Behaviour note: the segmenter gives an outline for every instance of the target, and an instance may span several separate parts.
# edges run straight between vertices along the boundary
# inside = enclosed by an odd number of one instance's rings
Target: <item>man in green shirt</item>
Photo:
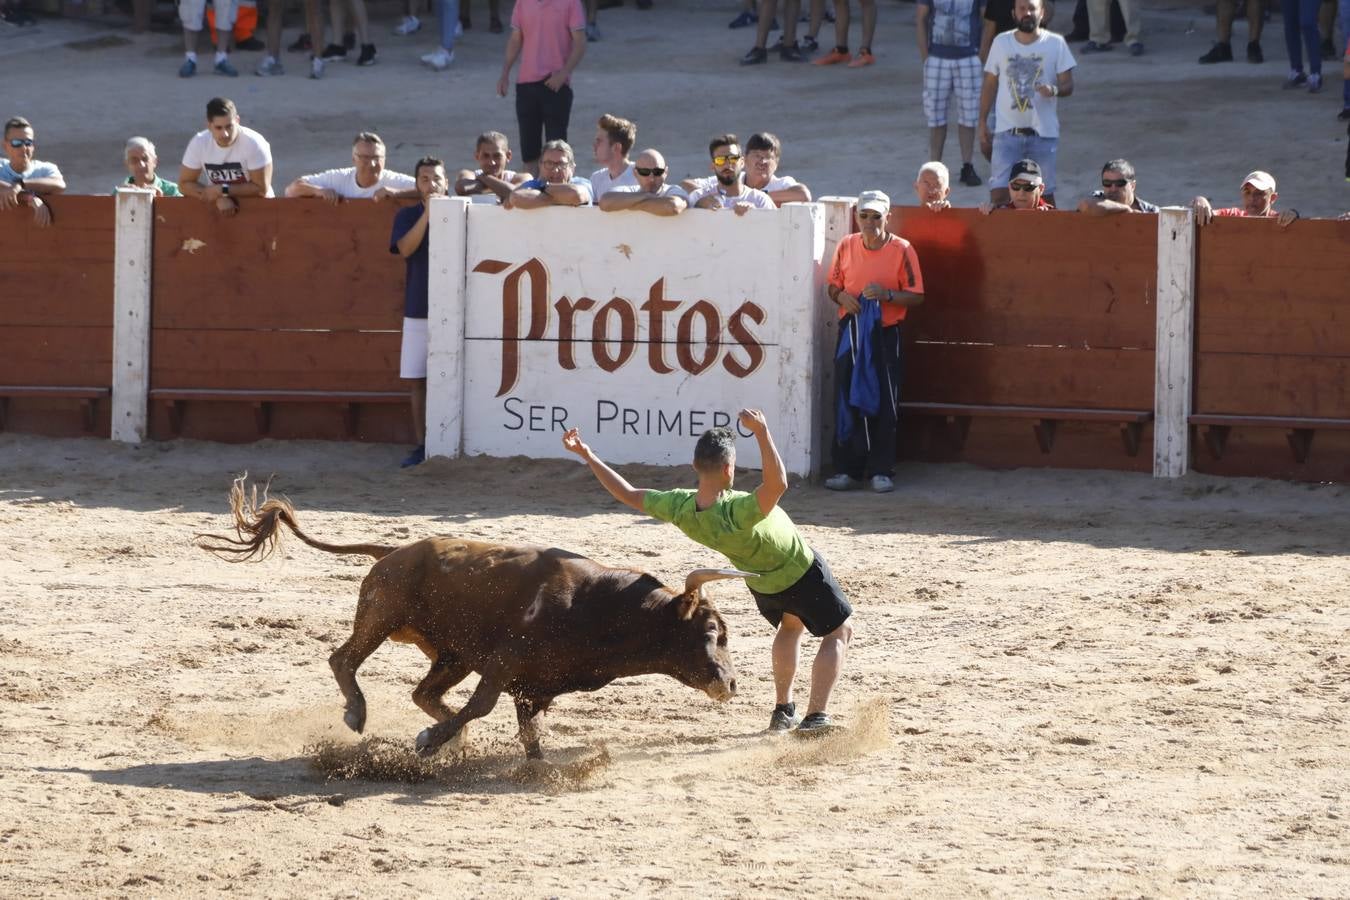
[[[777,697],[769,728],[773,731],[827,729],[832,725],[826,708],[841,669],[852,634],[850,619],[852,610],[823,557],[809,548],[789,517],[777,504],[787,489],[786,473],[761,410],[740,410],[739,424],[756,437],[761,455],[764,481],[754,493],[731,490],[735,467],[735,432],[728,428],[713,428],[703,434],[696,445],[693,463],[698,488],[663,491],[636,489],[605,463],[581,439],[578,428],[570,429],[563,437],[563,447],[581,458],[613,497],[632,508],[676,525],[690,538],[727,556],[737,568],[756,574],[746,582],[762,614],[777,630],[773,645],[772,665]],[[806,716],[798,722],[792,691],[801,642],[807,630],[822,640],[812,668],[810,699]]]
[[[156,196],[177,197],[182,196],[176,183],[157,176],[157,156],[154,144],[146,138],[137,136],[129,139],[124,150],[124,162],[130,175],[120,186],[130,186],[154,191]]]

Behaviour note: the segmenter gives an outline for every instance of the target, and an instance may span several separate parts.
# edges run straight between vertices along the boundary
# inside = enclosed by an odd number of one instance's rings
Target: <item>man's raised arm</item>
[[[647,490],[635,488],[599,458],[580,438],[579,429],[573,428],[565,433],[562,439],[564,449],[577,455],[587,464],[594,475],[615,499],[640,512],[645,512],[643,503]]]
[[[762,411],[755,409],[742,409],[738,415],[739,423],[756,437],[760,451],[763,481],[759,488],[754,492],[761,512],[765,515],[769,514],[786,491],[788,486],[785,469],[768,428],[766,419]]]

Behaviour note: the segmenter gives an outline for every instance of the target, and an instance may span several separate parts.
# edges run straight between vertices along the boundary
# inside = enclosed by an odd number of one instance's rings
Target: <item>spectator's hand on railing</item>
[[[751,209],[754,208],[753,205],[747,202],[737,202],[733,208],[736,215],[738,216],[742,216]]]
[[[19,185],[6,185],[0,186],[0,210],[10,209],[16,207],[20,204],[19,196],[22,190]]]
[[[835,299],[838,305],[844,309],[847,313],[857,315],[861,310],[861,306],[858,298],[841,289],[836,295]]]
[[[1350,221],[1350,211],[1346,212],[1337,217],[1336,221]]]
[[[214,204],[217,212],[221,215],[228,217],[234,216],[238,211],[238,202],[231,197],[224,195],[219,195]]]
[[[52,222],[52,218],[50,206],[43,201],[39,196],[31,195],[31,202],[34,212],[34,221],[40,227],[48,227]]]
[[[1294,221],[1300,217],[1297,210],[1292,208],[1280,213],[1277,218],[1277,224],[1282,228],[1286,228]]]
[[[317,196],[321,199],[334,206],[339,205],[342,201],[342,197],[335,191],[331,189],[321,189]]]
[[[1208,200],[1202,196],[1197,196],[1193,202],[1193,208],[1197,226],[1203,226],[1209,223],[1213,217],[1213,213],[1212,208]]]
[[[981,214],[987,216],[991,214],[994,209],[992,203],[988,201],[985,201],[980,204],[978,208]]]
[[[930,211],[936,212],[951,208],[951,205],[949,201],[944,199],[945,200],[936,200],[923,203],[922,206]]]
[[[386,187],[382,186],[376,190],[372,196],[372,200],[377,203],[394,196],[394,192]]]

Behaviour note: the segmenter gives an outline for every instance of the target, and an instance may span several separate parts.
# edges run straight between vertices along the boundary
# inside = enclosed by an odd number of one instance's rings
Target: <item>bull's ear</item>
[[[686,620],[691,619],[703,598],[702,586],[708,582],[725,579],[757,577],[752,573],[729,568],[723,569],[708,568],[694,570],[686,577],[685,590],[680,599],[679,613],[681,618]]]

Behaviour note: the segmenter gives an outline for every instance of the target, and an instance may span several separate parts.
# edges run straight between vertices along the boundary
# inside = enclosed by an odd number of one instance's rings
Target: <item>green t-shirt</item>
[[[646,491],[643,511],[654,517],[675,525],[690,538],[727,556],[736,568],[755,573],[757,577],[747,580],[747,585],[759,593],[772,594],[785,590],[797,582],[813,563],[813,555],[788,515],[777,506],[766,517],[761,511],[754,493],[725,490],[711,507],[700,512],[696,507],[696,491],[687,488],[668,491]]]
[[[157,175],[155,179],[156,185],[159,189],[164,197],[178,197],[182,196],[180,191],[176,183],[165,179]],[[118,185],[120,187],[133,185],[132,177],[128,176],[123,182]]]

